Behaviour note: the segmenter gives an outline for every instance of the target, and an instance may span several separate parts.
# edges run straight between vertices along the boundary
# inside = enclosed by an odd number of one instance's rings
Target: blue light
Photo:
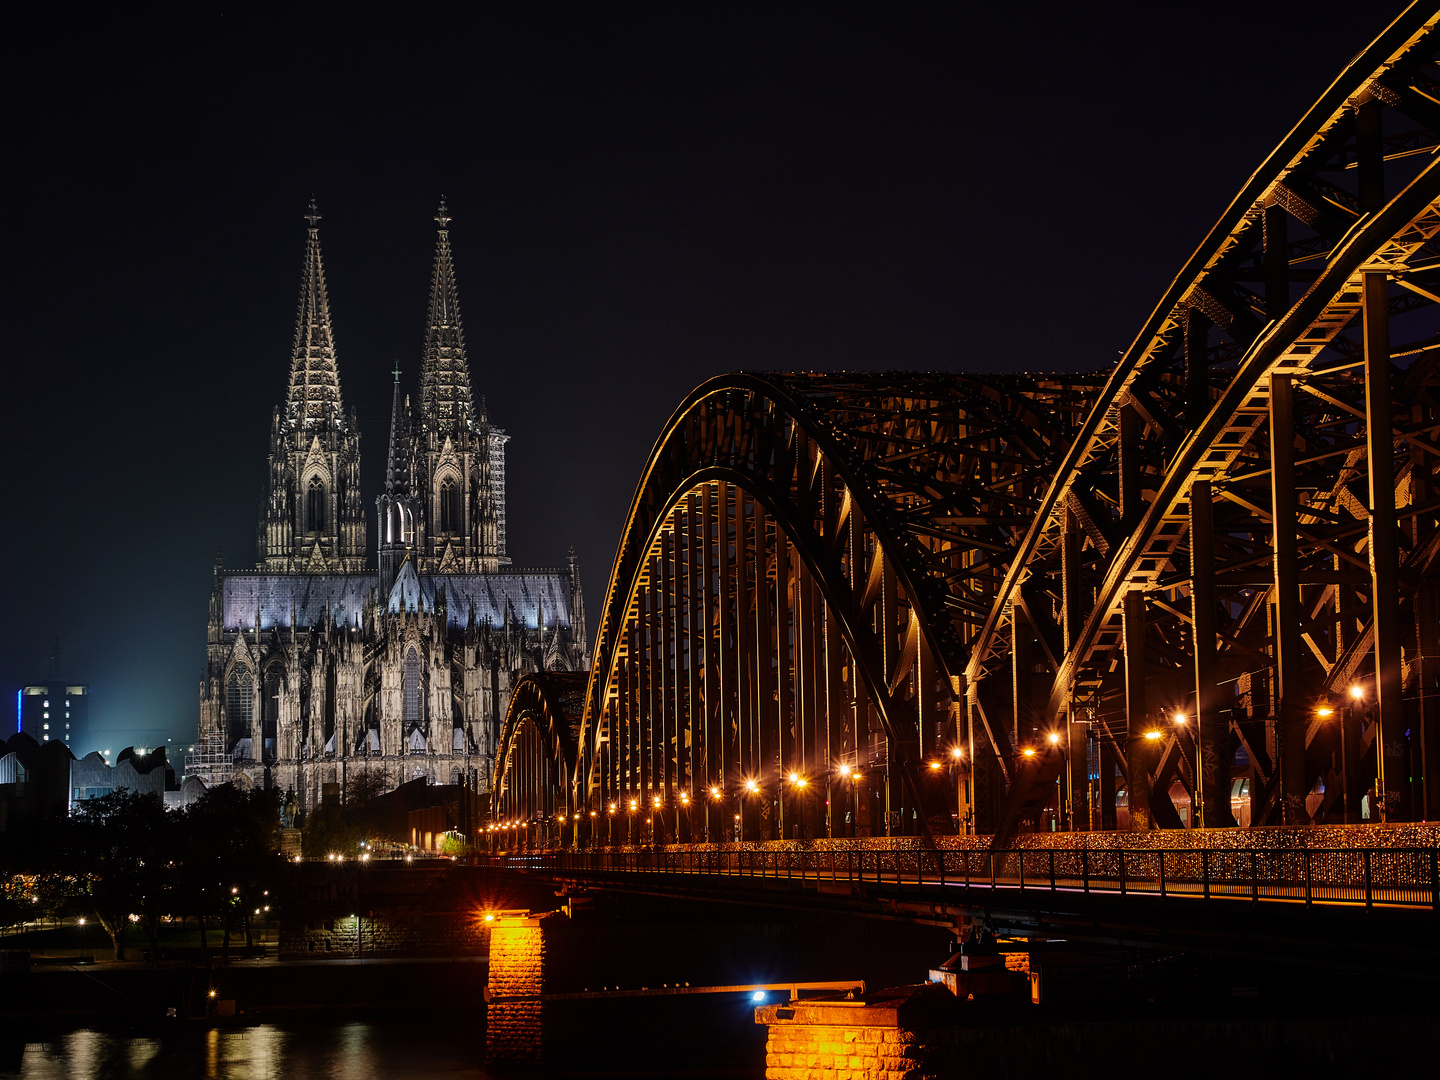
[[[17,733],[23,729],[22,708],[22,700],[23,690],[17,690]]]
[[[764,1001],[766,997],[765,991],[755,991],[752,996],[752,1000],[757,1002]]]

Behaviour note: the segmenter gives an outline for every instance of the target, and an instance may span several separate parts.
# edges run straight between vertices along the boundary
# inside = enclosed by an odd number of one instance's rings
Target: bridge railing
[[[756,878],[934,894],[956,890],[1035,891],[1325,904],[1432,908],[1440,912],[1440,855],[1435,848],[1252,849],[1084,849],[932,850],[892,848],[809,849],[759,847],[742,849],[648,849],[542,852],[494,857],[493,863],[513,868],[591,876],[651,874]]]

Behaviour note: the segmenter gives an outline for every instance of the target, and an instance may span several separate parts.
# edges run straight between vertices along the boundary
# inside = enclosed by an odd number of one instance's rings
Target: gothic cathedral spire
[[[474,419],[473,400],[465,349],[448,226],[450,219],[443,196],[435,218],[439,228],[431,286],[427,329],[420,381],[420,407],[422,418],[440,434],[450,434],[460,428],[472,426]]]
[[[414,449],[410,426],[408,397],[403,396],[399,378],[400,372],[397,364],[393,391],[391,429],[383,494],[377,498],[378,552],[381,598],[387,597],[401,566],[415,541],[416,519],[411,480]]]
[[[491,573],[510,561],[505,556],[505,513],[504,446],[509,436],[490,424],[483,410],[476,414],[466,354],[448,224],[452,221],[443,198],[435,217],[438,233],[421,370],[414,463],[414,494],[418,517],[415,540],[420,572]]]
[[[286,402],[275,410],[272,421],[268,495],[260,514],[258,544],[260,569],[284,572],[360,572],[365,561],[365,529],[359,484],[359,438],[354,415],[344,410],[318,234],[319,215],[312,197],[307,214],[308,236]]]
[[[312,197],[305,217],[308,223],[308,238],[298,308],[285,418],[292,423],[312,423],[340,418],[341,400],[334,341],[318,233],[318,223],[321,218]]]

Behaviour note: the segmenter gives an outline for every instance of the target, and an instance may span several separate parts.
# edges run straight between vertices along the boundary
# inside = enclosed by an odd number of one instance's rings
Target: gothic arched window
[[[440,534],[454,534],[462,531],[461,496],[459,486],[452,481],[448,480],[441,484],[439,502]]]
[[[243,738],[250,738],[254,704],[253,695],[254,687],[253,677],[249,671],[243,668],[236,668],[231,674],[228,682],[226,703],[228,749],[232,748],[237,741]]]
[[[327,499],[325,485],[319,477],[311,478],[306,497],[306,531],[310,533],[323,533],[326,526],[326,507]]]
[[[420,663],[417,651],[412,647],[406,656],[403,680],[403,720],[406,731],[413,724],[417,724],[421,721],[420,674]]]
[[[264,683],[264,692],[262,700],[262,735],[266,761],[274,760],[278,743],[278,723],[284,678],[282,669],[277,665],[273,665],[266,671]]]

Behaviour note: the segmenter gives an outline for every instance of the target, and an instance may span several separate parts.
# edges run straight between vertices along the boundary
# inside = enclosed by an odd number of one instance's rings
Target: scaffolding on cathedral
[[[197,777],[209,788],[228,783],[233,779],[234,767],[230,755],[226,752],[224,733],[219,731],[202,732],[197,749],[186,754],[185,761],[184,778]]]

